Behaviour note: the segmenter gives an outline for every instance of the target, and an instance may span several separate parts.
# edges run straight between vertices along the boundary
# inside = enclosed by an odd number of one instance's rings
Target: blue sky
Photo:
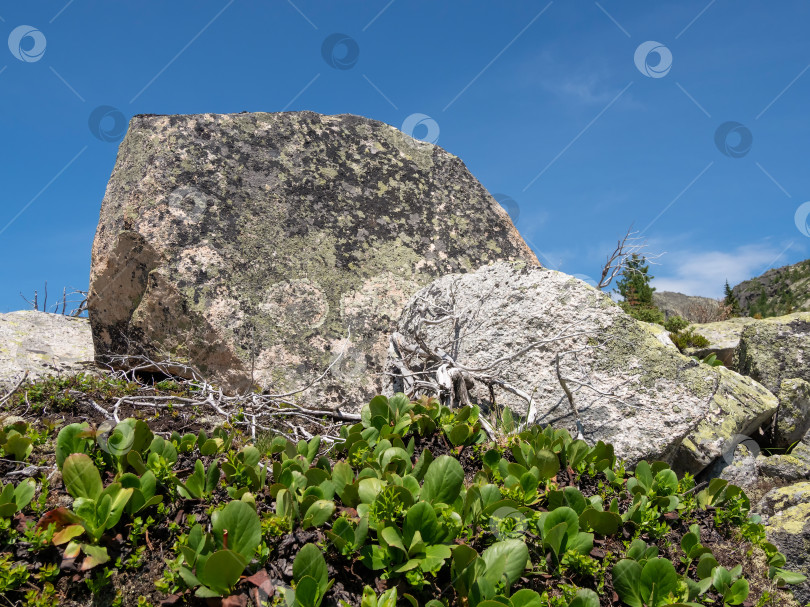
[[[733,284],[774,267],[808,258],[810,199],[810,104],[810,1],[783,1],[778,3],[707,0],[660,3],[605,1],[504,2],[388,0],[358,2],[299,0],[133,1],[63,0],[0,4],[0,31],[10,42],[0,48],[0,155],[0,312],[25,308],[20,292],[29,297],[47,281],[51,298],[64,287],[87,288],[90,251],[101,202],[123,132],[118,126],[135,114],[303,110],[364,115],[399,127],[415,124],[415,137],[438,137],[437,143],[460,157],[491,193],[507,197],[518,228],[547,267],[597,277],[604,258],[631,223],[648,240],[650,252],[663,253],[652,273],[658,288],[719,297],[725,278]]]

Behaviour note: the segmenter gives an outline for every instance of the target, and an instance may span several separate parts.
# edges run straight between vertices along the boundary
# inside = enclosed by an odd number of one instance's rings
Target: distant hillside
[[[653,303],[664,313],[665,317],[680,316],[692,322],[704,323],[720,320],[720,302],[709,298],[697,296],[691,296],[676,292],[664,291],[654,291],[653,296]]]
[[[795,264],[769,270],[760,276],[743,282],[733,287],[732,292],[739,302],[741,314],[745,316],[753,316],[760,313],[764,317],[778,316],[799,311],[810,311],[810,259]]]

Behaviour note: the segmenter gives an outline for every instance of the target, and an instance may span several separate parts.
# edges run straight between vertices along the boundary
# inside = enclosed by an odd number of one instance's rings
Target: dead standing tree
[[[597,288],[601,290],[609,286],[617,276],[619,276],[627,267],[627,260],[635,255],[642,256],[642,252],[647,248],[647,243],[637,236],[638,232],[634,232],[631,225],[622,239],[618,241],[615,249],[608,256],[601,273]],[[664,253],[652,255],[643,254],[643,256],[648,263],[655,264],[655,260],[660,257]]]

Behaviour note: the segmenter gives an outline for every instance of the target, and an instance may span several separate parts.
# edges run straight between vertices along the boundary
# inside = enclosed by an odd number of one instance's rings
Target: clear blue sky
[[[64,286],[87,288],[91,242],[121,134],[114,119],[140,114],[302,110],[363,115],[400,127],[414,114],[425,114],[415,136],[438,136],[438,144],[460,157],[491,193],[512,197],[517,226],[546,265],[572,274],[597,275],[606,254],[631,223],[644,232],[652,252],[666,252],[654,269],[656,287],[718,297],[726,277],[733,284],[767,269],[808,258],[807,209],[796,212],[810,197],[810,1],[740,2],[705,0],[661,3],[617,1],[504,2],[385,0],[359,2],[299,0],[183,0],[159,1],[62,0],[0,4],[0,31],[10,42],[0,48],[0,115],[2,120],[0,234],[0,312],[27,307],[18,292],[29,296],[47,280],[51,297]],[[346,37],[325,53],[324,40],[336,33]]]

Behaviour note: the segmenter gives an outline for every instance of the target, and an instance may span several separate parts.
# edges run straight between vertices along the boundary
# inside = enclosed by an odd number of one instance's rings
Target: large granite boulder
[[[683,352],[690,356],[696,356],[702,359],[714,353],[716,358],[722,361],[725,366],[731,368],[735,351],[739,344],[742,331],[748,325],[758,321],[747,317],[737,317],[722,321],[707,323],[694,323],[689,327],[693,332],[706,338],[709,342],[708,346],[697,348],[688,348]]]
[[[144,115],[132,118],[104,198],[92,254],[89,311],[97,357],[134,354],[189,363],[211,381],[232,392],[246,390],[256,384],[275,393],[289,392],[318,378],[339,357],[328,375],[305,396],[321,406],[349,401],[359,404],[379,390],[388,332],[411,293],[447,272],[468,272],[492,260],[520,260],[537,265],[537,259],[518,234],[508,216],[458,158],[436,146],[416,140],[386,124],[352,115],[328,116],[305,113],[164,116]]]
[[[455,369],[467,373],[472,382],[466,387],[473,401],[490,408],[494,401],[525,415],[528,403],[519,393],[532,396],[537,412],[537,423],[566,427],[576,436],[576,418],[557,375],[556,358],[560,353],[560,375],[571,392],[580,417],[584,438],[591,443],[601,440],[613,443],[617,454],[633,462],[642,458],[676,460],[692,472],[698,471],[723,454],[726,444],[740,434],[754,432],[771,417],[777,406],[777,399],[756,382],[727,370],[702,364],[663,344],[649,325],[629,317],[604,293],[569,275],[524,264],[494,263],[473,273],[443,276],[416,294],[405,307],[389,351],[389,370],[394,376],[388,391],[410,388],[436,394],[422,383],[424,376],[410,375],[419,356],[427,360],[427,368],[436,370],[443,360],[429,361],[424,346],[453,360],[444,370],[445,374]]]
[[[93,362],[93,346],[89,321],[85,318],[75,318],[31,310],[0,314],[0,384],[12,384],[19,380],[27,370],[31,379],[51,374],[70,373],[84,370]]]
[[[740,373],[754,378],[775,394],[778,394],[782,380],[798,378],[810,381],[810,312],[800,312],[784,316],[764,319],[746,325],[741,333],[739,344],[734,354],[733,367]]]

